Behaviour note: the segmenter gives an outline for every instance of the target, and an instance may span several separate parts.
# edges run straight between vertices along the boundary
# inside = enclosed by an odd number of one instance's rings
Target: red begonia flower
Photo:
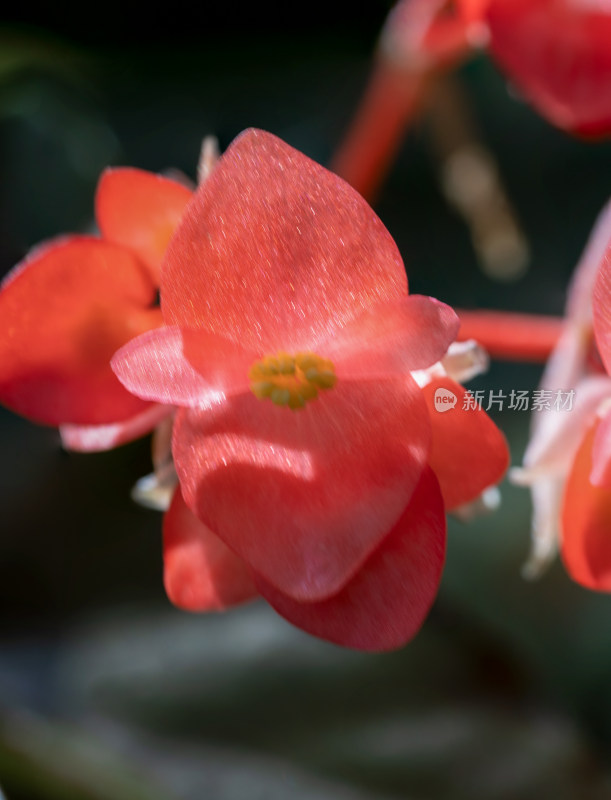
[[[193,199],[168,248],[161,275],[161,303],[166,326],[131,341],[114,357],[113,369],[126,387],[142,398],[177,406],[172,450],[182,496],[193,518],[175,495],[165,531],[165,582],[172,600],[195,611],[234,601],[218,599],[222,581],[243,588],[244,564],[261,593],[290,621],[326,639],[364,649],[386,649],[401,645],[416,632],[435,594],[444,554],[445,525],[441,493],[427,463],[432,430],[424,396],[410,371],[428,369],[443,357],[456,334],[459,321],[448,307],[428,297],[408,296],[405,271],[394,242],[373,211],[347,184],[270,134],[251,130],[238,137]],[[472,497],[499,477],[495,464],[487,483],[471,486]]]
[[[490,32],[489,48],[492,56],[540,113],[560,128],[585,135],[602,135],[611,132],[611,8],[608,3],[585,0],[490,0],[484,12],[484,17]]]
[[[154,306],[158,287],[156,277],[166,243],[192,193],[178,183],[137,170],[116,169],[102,175],[97,204],[98,222],[105,237],[69,236],[38,248],[4,280],[0,292],[0,403],[39,423],[61,426],[64,444],[75,449],[90,450],[111,447],[149,431],[169,410],[152,407],[123,389],[110,368],[111,355],[126,341],[162,323],[160,311]]]

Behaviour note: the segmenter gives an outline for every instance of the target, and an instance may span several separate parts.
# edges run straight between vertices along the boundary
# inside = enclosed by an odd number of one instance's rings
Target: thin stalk
[[[473,311],[457,310],[461,325],[458,338],[462,341],[473,338],[482,345],[493,358],[516,361],[528,361],[545,364],[558,341],[563,329],[564,321],[562,317],[498,311]]]
[[[472,51],[472,43],[468,37],[468,32],[460,19],[447,15],[445,0],[402,0],[392,11],[382,32],[372,73],[361,102],[344,138],[332,159],[331,168],[370,201],[374,199],[397,153],[405,133],[416,120],[430,93],[431,85],[440,74],[444,74]]]

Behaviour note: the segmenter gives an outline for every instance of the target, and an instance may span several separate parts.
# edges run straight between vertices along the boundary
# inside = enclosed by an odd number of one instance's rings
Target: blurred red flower
[[[38,247],[5,278],[0,291],[0,402],[33,421],[60,427],[65,445],[74,449],[104,449],[141,435],[152,429],[169,411],[136,398],[122,387],[109,366],[113,352],[136,335],[161,324],[162,318],[156,303],[161,257],[192,193],[177,181],[134,169],[109,169],[100,178],[96,199],[96,218],[102,236],[66,236]]]
[[[576,455],[565,489],[562,515],[563,535],[562,552],[564,561],[571,575],[580,583],[590,588],[611,592],[611,546],[609,542],[609,531],[611,520],[611,379],[607,378],[607,396],[598,406],[596,416],[587,431]],[[607,375],[611,375],[611,231],[607,230],[608,236],[606,250],[602,260],[594,288],[593,299],[593,316],[596,341]]]
[[[586,136],[611,135],[611,5],[605,0],[400,0],[392,10],[382,31],[373,72],[354,119],[333,160],[333,169],[367,198],[374,196],[397,151],[404,132],[425,104],[435,81],[480,48],[485,48],[527,100],[550,122],[570,132]]]
[[[558,409],[534,413],[532,435],[524,457],[524,467],[511,471],[514,482],[531,487],[533,495],[533,551],[526,569],[527,574],[537,575],[554,555],[560,537],[562,557],[568,571],[577,582],[589,588],[607,591],[611,590],[611,547],[609,543],[609,523],[611,518],[611,379],[608,374],[611,365],[611,203],[600,217],[570,286],[563,333],[547,365],[541,385],[542,390],[555,391],[575,390],[574,408],[569,412]]]
[[[172,453],[180,482],[164,525],[165,586],[173,603],[190,610],[218,609],[260,594],[281,614],[307,632],[344,645],[367,650],[383,650],[401,646],[417,632],[436,594],[445,553],[444,499],[449,507],[463,505],[501,478],[508,459],[503,437],[484,412],[463,411],[460,404],[445,415],[435,410],[429,393],[442,386],[462,400],[463,390],[436,365],[456,336],[458,321],[451,308],[428,297],[408,296],[405,270],[393,239],[363,199],[343,181],[266,132],[247,131],[236,140],[192,200],[166,252],[161,277],[161,304],[165,326],[145,333],[121,349],[112,364],[123,385],[142,399],[177,406]],[[465,470],[465,449],[473,460]]]

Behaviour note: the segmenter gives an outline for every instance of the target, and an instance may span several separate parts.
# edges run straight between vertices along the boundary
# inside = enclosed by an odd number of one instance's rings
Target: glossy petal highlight
[[[355,379],[389,375],[427,368],[442,358],[456,337],[460,323],[454,311],[448,306],[430,297],[413,295],[391,303],[380,303],[367,310],[328,341],[321,344],[321,350],[330,360],[343,362],[343,375]]]
[[[113,370],[125,387],[139,397],[161,403],[196,408],[209,407],[229,394],[249,391],[248,369],[255,359],[254,354],[244,352],[233,342],[219,336],[212,335],[204,331],[182,331],[176,327],[163,327],[147,333],[131,341],[116,354],[112,361]]]
[[[350,578],[396,522],[410,498],[426,462],[429,443],[429,423],[420,392],[409,376],[400,378],[356,383],[338,380],[337,386],[296,412],[257,399],[251,394],[234,396],[210,412],[180,411],[175,422],[173,453],[185,500],[197,516],[264,578],[285,593],[300,600],[315,600],[338,591]]]
[[[406,294],[407,280],[400,255],[388,231],[363,199],[346,183],[272,135],[250,129],[235,140],[204,184],[200,186],[169,246],[162,272],[161,299],[166,324],[201,329],[233,339],[245,348],[265,352],[302,350],[304,342],[327,337],[376,302],[398,299]]]

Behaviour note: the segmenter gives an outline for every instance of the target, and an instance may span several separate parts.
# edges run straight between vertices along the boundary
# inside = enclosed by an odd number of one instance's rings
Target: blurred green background
[[[558,564],[538,583],[525,583],[518,573],[528,551],[530,504],[528,492],[504,485],[501,510],[468,526],[451,521],[446,571],[436,607],[416,640],[398,653],[375,656],[344,651],[295,631],[262,602],[221,616],[193,617],[169,607],[161,583],[161,516],[133,505],[128,494],[137,477],[151,471],[147,440],[98,456],[63,453],[56,431],[38,428],[0,409],[0,511],[0,784],[9,800],[140,800],[232,800],[409,798],[415,800],[505,800],[511,798],[605,798],[611,796],[611,599],[574,587]],[[200,7],[197,20],[178,4],[159,12],[110,4],[95,10],[96,19],[54,12],[29,21],[17,8],[0,28],[0,272],[5,273],[42,239],[91,227],[93,195],[98,174],[109,163],[161,171],[174,167],[194,178],[201,138],[215,133],[224,149],[241,129],[254,125],[271,131],[322,163],[329,162],[365,85],[375,38],[390,4],[372,2],[365,12],[351,4],[313,2],[296,9],[277,3],[255,4],[247,10]],[[510,92],[494,66],[483,56],[462,67],[457,78],[467,98],[464,112],[496,160],[501,180],[530,247],[529,270],[516,281],[495,281],[481,270],[464,220],[446,203],[441,188],[439,155],[430,114],[410,132],[375,207],[404,254],[412,290],[433,295],[453,305],[561,313],[566,284],[597,214],[611,193],[611,144],[578,142],[550,127]],[[474,388],[530,389],[538,382],[540,367],[496,363]],[[504,411],[494,416],[510,439],[513,463],[519,463],[527,438],[528,414]]]

